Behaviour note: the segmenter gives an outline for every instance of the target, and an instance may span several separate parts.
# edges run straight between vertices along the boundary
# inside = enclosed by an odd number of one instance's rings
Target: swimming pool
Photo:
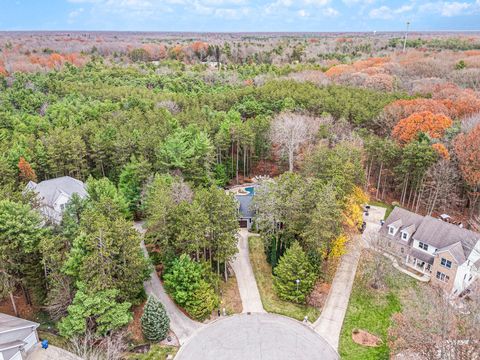
[[[248,192],[250,195],[254,195],[255,191],[254,192],[254,188],[253,186],[251,187],[247,187],[243,189]]]

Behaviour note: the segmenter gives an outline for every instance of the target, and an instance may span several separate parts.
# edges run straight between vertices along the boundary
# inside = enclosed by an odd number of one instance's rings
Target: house
[[[59,224],[62,219],[62,215],[66,205],[71,199],[73,194],[76,194],[84,199],[87,195],[85,184],[81,181],[68,176],[64,176],[58,178],[47,180],[37,183],[31,181],[26,185],[26,190],[35,192],[40,205],[40,211],[47,220],[55,224]]]
[[[449,293],[458,295],[480,276],[480,233],[468,230],[456,225],[428,216],[422,216],[396,206],[380,229],[378,244],[383,250],[399,258],[404,265],[430,277],[431,282],[442,287]]]
[[[246,228],[249,230],[251,229],[253,222],[254,212],[251,208],[253,198],[253,194],[249,193],[244,195],[237,194],[235,197],[237,201],[239,206],[238,210],[239,218],[239,226],[242,228]]]
[[[40,324],[33,322],[5,314],[0,313],[0,360],[20,360],[26,358],[26,353],[39,341],[36,329]]]

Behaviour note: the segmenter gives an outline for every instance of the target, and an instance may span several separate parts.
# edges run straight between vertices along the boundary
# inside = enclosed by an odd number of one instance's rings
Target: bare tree
[[[460,178],[458,169],[448,160],[442,159],[430,167],[426,174],[417,204],[415,210],[418,211],[420,201],[421,202],[430,216],[434,210],[439,209],[445,211],[459,203],[459,190]]]
[[[461,306],[453,301],[441,288],[429,286],[423,286],[417,289],[410,289],[405,299],[402,313],[396,314],[394,318],[394,323],[390,334],[392,339],[393,349],[396,352],[407,350],[416,354],[421,358],[436,360],[469,360],[478,358],[480,354],[480,323],[478,289],[473,289],[469,301],[463,301]]]
[[[70,342],[69,351],[85,360],[116,360],[121,359],[123,354],[127,348],[125,340],[126,336],[125,331],[117,331],[101,339],[100,339],[93,333],[89,329],[83,336],[78,336],[71,339]]]
[[[273,121],[270,133],[271,142],[280,146],[282,152],[287,154],[289,163],[289,171],[293,171],[295,157],[298,153],[301,147],[306,144],[313,141],[318,130],[319,125],[319,121],[311,116],[289,112],[285,112],[278,115]]]

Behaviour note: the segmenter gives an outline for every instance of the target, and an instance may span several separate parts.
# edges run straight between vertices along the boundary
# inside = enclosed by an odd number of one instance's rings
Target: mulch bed
[[[370,347],[376,347],[380,346],[383,342],[380,338],[364,330],[358,329],[354,329],[352,332],[352,338],[354,342],[360,345]]]

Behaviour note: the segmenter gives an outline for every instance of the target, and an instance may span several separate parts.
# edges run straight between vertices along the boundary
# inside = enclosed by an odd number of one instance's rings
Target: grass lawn
[[[393,210],[394,208],[394,206],[390,204],[383,202],[375,200],[371,200],[370,202],[369,200],[369,205],[377,206],[386,208],[386,212],[385,214],[384,221],[388,217]]]
[[[266,311],[283,315],[294,318],[298,320],[303,320],[305,316],[308,316],[309,321],[312,322],[316,320],[320,314],[320,311],[316,308],[309,306],[296,304],[279,299],[274,292],[273,285],[272,272],[271,267],[266,260],[262,240],[259,236],[253,236],[248,238],[249,244],[249,255],[253,270],[258,286],[263,306]]]
[[[128,354],[127,357],[128,360],[165,360],[169,354],[174,355],[178,352],[178,347],[157,345],[153,345],[150,349],[148,353],[144,354]]]
[[[386,360],[390,358],[390,351],[388,345],[388,332],[391,322],[391,316],[401,310],[402,289],[417,286],[415,280],[399,272],[392,267],[390,263],[385,264],[387,268],[384,288],[377,290],[373,289],[369,284],[369,277],[365,271],[369,265],[365,252],[364,251],[355,281],[341,333],[339,347],[339,352],[342,359],[349,360],[375,360],[384,359]],[[381,338],[384,343],[378,347],[365,347],[355,343],[352,339],[352,330],[359,329],[365,330]]]

